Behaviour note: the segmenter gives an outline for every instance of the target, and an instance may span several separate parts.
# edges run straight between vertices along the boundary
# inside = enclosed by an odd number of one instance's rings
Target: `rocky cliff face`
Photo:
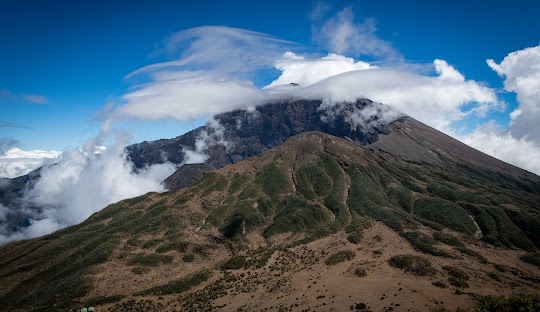
[[[384,132],[386,124],[382,122],[373,122],[379,119],[375,116],[363,124],[358,123],[350,117],[368,107],[375,109],[383,109],[382,105],[376,104],[369,100],[363,99],[356,102],[330,109],[321,108],[322,100],[289,100],[260,106],[252,110],[238,110],[216,115],[213,122],[170,140],[161,140],[136,144],[127,147],[131,159],[137,168],[166,161],[181,165],[186,159],[186,150],[196,150],[196,142],[204,142],[208,147],[206,153],[209,157],[205,162],[216,168],[243,160],[280,145],[290,137],[306,131],[319,131],[343,138],[348,138],[363,145],[376,141],[379,134]]]

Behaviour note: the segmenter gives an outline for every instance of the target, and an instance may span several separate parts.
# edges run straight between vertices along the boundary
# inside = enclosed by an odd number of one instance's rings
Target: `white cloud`
[[[384,59],[401,59],[399,52],[393,47],[391,43],[381,39],[376,34],[377,29],[374,19],[367,18],[362,22],[356,22],[352,7],[348,7],[336,13],[333,17],[325,19],[326,15],[330,10],[326,4],[323,3],[316,6],[311,14],[312,22],[312,31],[313,41],[318,44],[329,52],[356,56],[367,55]]]
[[[41,178],[35,183],[34,187],[26,192],[23,199],[24,205],[41,207],[39,211],[28,209],[22,209],[29,219],[30,225],[10,234],[0,237],[0,243],[43,235],[70,225],[78,223],[110,204],[124,199],[141,195],[150,191],[165,191],[164,187],[161,183],[164,179],[174,172],[175,166],[169,163],[154,165],[135,173],[132,163],[128,160],[124,147],[128,140],[129,136],[116,134],[112,144],[103,149],[102,142],[109,139],[109,134],[102,133],[95,138],[91,139],[80,149],[64,151],[55,164],[50,164],[43,167],[41,171]]]
[[[480,127],[470,134],[465,136],[457,136],[461,141],[487,154],[529,171],[540,174],[540,147],[533,142],[522,138],[517,138],[506,132],[499,132],[493,125],[493,121]]]
[[[27,151],[22,150],[16,147],[12,147],[0,156],[0,178],[14,178],[28,173],[38,168],[48,162],[54,161],[55,158],[59,157],[62,153],[54,150],[48,151],[37,150]]]
[[[373,69],[374,67],[368,63],[360,61],[355,62],[354,59],[335,54],[331,54],[320,59],[312,60],[306,60],[303,56],[299,56],[290,51],[285,53],[282,57],[275,62],[275,67],[283,72],[279,78],[275,80],[269,85],[264,88],[268,88],[295,83],[301,86],[309,86],[319,81],[338,74],[355,70]]]
[[[534,141],[539,146],[540,144],[540,45],[539,46],[528,48],[511,53],[506,56],[499,65],[492,60],[487,60],[488,65],[501,76],[505,77],[504,86],[506,91],[516,92],[519,106],[511,115],[512,121],[509,127],[509,131],[515,138],[523,138]]]
[[[519,105],[510,115],[511,121],[507,131],[500,131],[495,128],[492,122],[477,128],[474,132],[460,138],[463,142],[488,154],[507,162],[540,175],[540,52],[540,46],[538,46],[513,52],[507,55],[499,65],[491,59],[487,60],[488,65],[502,77],[505,77],[504,85],[505,91],[516,92]]]
[[[275,94],[285,94],[299,97],[328,99],[334,102],[353,101],[359,98],[367,98],[390,106],[396,110],[402,112],[438,129],[446,132],[450,131],[452,123],[458,121],[471,114],[483,115],[490,110],[499,108],[501,104],[498,100],[494,90],[472,80],[466,80],[464,76],[443,60],[434,60],[434,68],[439,76],[426,76],[410,72],[381,68],[375,68],[360,70],[352,70],[326,78],[328,73],[320,70],[318,75],[314,73],[318,72],[311,67],[320,67],[320,60],[296,59],[300,66],[295,66],[293,57],[288,59],[287,74],[279,77],[279,84],[285,84],[295,82],[293,77],[301,77],[306,73],[311,73],[310,82],[318,81],[310,86],[284,90],[280,89],[267,89]],[[278,84],[276,79],[271,85]]]
[[[256,104],[265,100],[264,94],[250,82],[245,80],[222,78],[208,74],[204,74],[176,79],[172,79],[173,74],[169,73],[169,77],[165,80],[158,80],[123,96],[123,98],[127,103],[117,108],[112,114],[111,118],[134,118],[154,120],[168,118],[173,118],[183,121],[205,116],[210,116],[222,112]],[[181,77],[183,73],[175,73]]]

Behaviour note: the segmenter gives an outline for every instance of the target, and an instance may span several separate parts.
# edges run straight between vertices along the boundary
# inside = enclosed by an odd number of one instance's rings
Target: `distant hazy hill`
[[[40,238],[0,246],[0,307],[2,311],[25,310],[66,310],[92,305],[102,310],[143,311],[199,311],[206,310],[245,311],[282,310],[305,311],[322,310],[425,311],[432,307],[472,307],[480,296],[523,292],[537,294],[540,274],[537,249],[540,245],[540,187],[538,177],[487,156],[409,118],[403,118],[373,136],[352,132],[343,135],[347,140],[319,132],[309,132],[294,136],[278,147],[243,161],[204,174],[189,187],[161,194],[151,193],[111,205],[80,224]]]

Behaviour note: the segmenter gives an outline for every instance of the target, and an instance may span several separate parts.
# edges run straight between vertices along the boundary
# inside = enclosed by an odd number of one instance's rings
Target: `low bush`
[[[441,232],[434,232],[433,234],[433,238],[438,241],[443,243],[449,246],[462,247],[466,246],[458,239],[458,238],[450,234],[445,233]]]
[[[527,262],[536,266],[540,268],[540,253],[528,253],[520,257],[521,260],[525,262]]]
[[[169,255],[149,254],[147,255],[143,254],[139,254],[127,261],[127,264],[131,266],[133,265],[137,265],[150,266],[154,267],[163,264],[171,263],[173,259],[173,257]]]
[[[325,264],[329,265],[333,265],[346,261],[350,261],[355,257],[355,253],[353,251],[349,250],[343,250],[333,254],[325,260]]]
[[[189,254],[185,254],[182,258],[183,262],[194,262],[195,258],[195,255],[192,253],[187,253]]]
[[[490,296],[484,297],[479,300],[475,308],[475,311],[490,312],[505,312],[522,311],[527,312],[540,311],[540,294],[515,294],[508,297],[502,296],[498,297]]]
[[[363,277],[367,276],[367,272],[366,269],[362,268],[356,268],[354,272],[355,275],[359,277]]]
[[[462,253],[473,257],[480,261],[482,263],[488,263],[487,259],[485,257],[478,253],[472,250],[465,247],[456,247],[458,248],[454,248]]]
[[[469,287],[468,283],[464,280],[451,277],[449,278],[448,279],[449,283],[454,286],[462,288],[467,288]]]
[[[402,269],[406,272],[418,276],[429,276],[433,275],[437,272],[435,268],[433,268],[430,262],[426,259],[420,256],[406,255],[399,255],[389,258],[389,265],[397,268]]]
[[[243,268],[245,264],[245,256],[244,256],[237,255],[233,256],[227,261],[221,265],[221,268],[227,270],[235,270]]]
[[[211,271],[207,270],[203,270],[185,278],[176,280],[164,285],[153,287],[147,290],[140,292],[134,294],[136,295],[164,295],[185,292],[191,288],[196,286],[205,281],[211,276]]]
[[[467,280],[469,279],[469,275],[465,272],[461,270],[456,267],[448,265],[442,267],[443,270],[448,273],[448,275],[457,279]]]

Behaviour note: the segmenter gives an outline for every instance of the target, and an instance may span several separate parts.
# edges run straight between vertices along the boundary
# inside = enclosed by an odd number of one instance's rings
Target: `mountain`
[[[378,140],[365,139],[363,146],[356,141],[365,136],[342,138],[319,132],[306,132],[292,137],[277,147],[250,158],[203,174],[191,186],[164,193],[151,193],[111,205],[79,224],[42,237],[0,246],[0,310],[5,311],[27,310],[52,311],[94,306],[99,310],[146,311],[265,311],[360,310],[387,311],[400,310],[423,311],[435,306],[451,308],[472,307],[481,296],[517,293],[538,293],[540,270],[537,266],[540,243],[540,184],[537,176],[498,162],[409,118],[402,118],[388,127]]]
[[[137,168],[168,161],[181,166],[186,160],[186,151],[194,151],[198,142],[206,146],[205,154],[209,156],[204,162],[207,169],[218,168],[246,159],[278,146],[292,136],[309,131],[319,131],[339,137],[373,149],[377,149],[408,160],[441,164],[448,162],[485,166],[498,172],[535,181],[540,181],[537,176],[480,152],[409,117],[399,115],[386,106],[366,99],[360,99],[353,103],[342,103],[328,106],[321,100],[290,99],[266,104],[250,110],[237,110],[216,115],[210,123],[173,139],[139,143],[127,147],[130,158]],[[165,181],[168,189],[177,189],[190,184],[194,177],[192,169],[183,182],[183,173],[175,173],[174,177]],[[205,172],[199,167],[198,173]]]

